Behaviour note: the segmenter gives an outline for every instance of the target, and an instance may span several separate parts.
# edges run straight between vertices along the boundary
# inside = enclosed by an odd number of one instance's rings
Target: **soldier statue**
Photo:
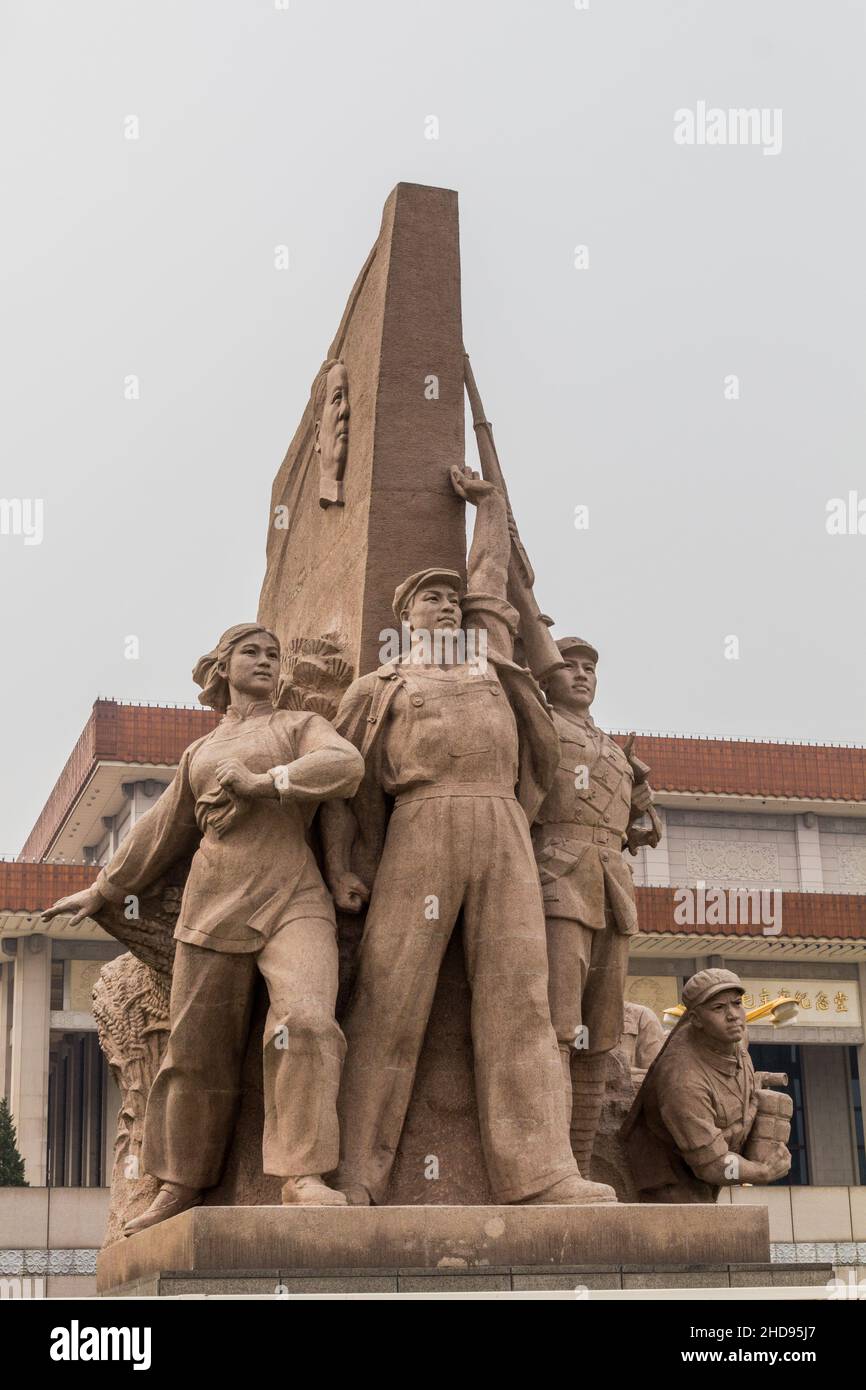
[[[532,835],[543,891],[549,963],[551,1015],[561,1054],[572,1147],[581,1173],[588,1173],[605,1091],[605,1054],[618,1044],[623,1027],[623,1006],[630,937],[639,930],[632,873],[623,858],[623,849],[658,844],[661,829],[656,817],[647,828],[637,824],[652,807],[652,791],[644,779],[645,769],[595,724],[589,712],[596,692],[598,651],[581,638],[567,637],[556,641],[565,665],[548,673],[543,681],[559,741],[559,757],[554,782],[536,818]]]

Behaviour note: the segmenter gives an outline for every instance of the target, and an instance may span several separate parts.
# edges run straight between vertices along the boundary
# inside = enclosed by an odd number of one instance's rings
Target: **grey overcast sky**
[[[160,0],[4,0],[0,33],[2,157],[2,498],[44,499],[43,543],[0,534],[2,677],[0,852],[18,852],[98,697],[194,703],[191,665],[227,625],[255,614],[263,570],[270,487],[393,184],[403,180],[455,187],[460,192],[464,328],[545,610],[602,649],[596,718],[610,728],[863,743],[866,664],[862,620],[866,535],[828,535],[827,500],[866,495],[864,384],[864,4],[833,0],[588,0],[339,0]],[[674,112],[706,107],[781,110],[774,144],[676,144]],[[274,269],[275,245],[290,246],[290,270]],[[126,375],[140,377],[140,400],[124,400]],[[124,659],[126,636],[140,638],[140,659]],[[589,529],[574,529],[576,506],[589,507]],[[123,138],[128,116],[139,119],[139,140]],[[439,118],[439,139],[424,138],[427,116]],[[577,245],[588,247],[589,267],[575,268]],[[739,378],[739,399],[726,399],[728,377]],[[739,638],[739,659],[725,657],[728,637]]]

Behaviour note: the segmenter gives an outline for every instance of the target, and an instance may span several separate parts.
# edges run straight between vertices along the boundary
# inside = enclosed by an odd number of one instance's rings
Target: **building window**
[[[864,1141],[864,1121],[857,1054],[857,1048],[851,1045],[848,1049],[850,1065],[850,1082],[852,1110],[854,1122],[859,1181],[860,1185],[866,1185],[866,1141]]]
[[[106,1179],[104,1173],[106,1064],[99,1047],[96,1031],[52,1033],[50,1049],[48,1109],[48,1186],[80,1187],[102,1186]]]
[[[789,1085],[772,1089],[782,1090],[792,1098],[794,1110],[791,1125],[791,1133],[788,1145],[792,1159],[790,1171],[777,1185],[805,1186],[809,1184],[809,1171],[806,1141],[805,1106],[800,1047],[795,1045],[769,1044],[750,1044],[749,1050],[756,1071],[787,1073]]]
[[[58,960],[52,960],[51,967],[50,1002],[50,1010],[55,1011],[62,1011],[64,1007],[64,993],[65,963],[63,959]]]

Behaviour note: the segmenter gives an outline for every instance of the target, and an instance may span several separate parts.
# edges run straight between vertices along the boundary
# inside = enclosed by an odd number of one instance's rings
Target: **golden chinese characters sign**
[[[849,979],[791,980],[781,976],[760,980],[741,977],[746,991],[743,1001],[747,1011],[782,995],[795,1000],[800,1008],[793,1026],[842,1027],[860,1028],[861,1017],[857,981]]]

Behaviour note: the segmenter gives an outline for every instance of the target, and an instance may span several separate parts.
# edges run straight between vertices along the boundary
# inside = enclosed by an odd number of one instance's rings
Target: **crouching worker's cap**
[[[736,990],[742,996],[746,991],[739,977],[731,971],[720,968],[712,968],[698,972],[687,981],[682,992],[682,1001],[687,1010],[705,1003],[713,997],[724,991]]]

